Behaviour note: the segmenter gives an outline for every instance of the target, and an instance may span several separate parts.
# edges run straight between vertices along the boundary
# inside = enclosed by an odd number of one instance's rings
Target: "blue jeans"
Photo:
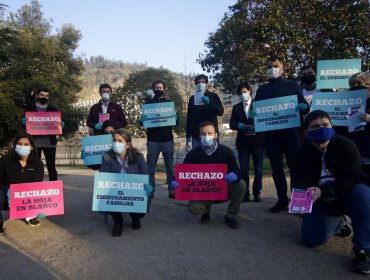
[[[254,172],[253,191],[253,195],[260,195],[262,189],[263,163],[263,155],[264,149],[238,149],[238,154],[240,166],[241,174],[241,178],[245,181],[246,185],[246,189],[245,196],[250,195],[249,186],[249,171],[250,157],[252,156],[253,163],[254,167]]]
[[[155,173],[159,155],[161,152],[164,159],[165,164],[167,181],[168,187],[169,192],[171,187],[171,182],[174,178],[173,164],[174,150],[174,142],[172,141],[161,142],[157,142],[147,141],[147,161],[149,172],[149,177],[150,183],[153,188],[155,192]]]
[[[315,247],[323,244],[335,234],[341,225],[341,215],[347,215],[351,217],[353,229],[353,236],[352,243],[355,250],[362,250],[370,251],[370,187],[362,183],[359,183],[350,191],[331,201],[318,201],[314,203],[312,213],[304,214],[301,229],[301,234],[302,240],[307,247]]]

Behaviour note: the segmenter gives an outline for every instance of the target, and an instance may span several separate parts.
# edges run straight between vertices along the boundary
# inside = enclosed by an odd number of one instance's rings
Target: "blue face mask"
[[[321,128],[309,131],[307,131],[307,138],[314,142],[319,143],[317,144],[322,144],[329,140],[335,135],[335,131],[333,128],[321,127]]]
[[[197,90],[200,91],[205,92],[206,90],[206,84],[204,83],[198,83],[196,86]]]
[[[31,146],[26,146],[16,145],[15,149],[16,153],[20,156],[28,156],[30,154],[31,150]]]
[[[246,102],[251,98],[250,93],[244,92],[240,94],[241,101],[242,99],[245,103]]]
[[[112,145],[112,149],[116,154],[120,155],[123,154],[126,150],[126,145],[123,143],[115,142],[114,141]]]
[[[215,140],[214,136],[210,136],[206,135],[208,136],[202,136],[200,137],[201,141],[201,144],[206,147],[209,147],[213,145],[215,141]]]

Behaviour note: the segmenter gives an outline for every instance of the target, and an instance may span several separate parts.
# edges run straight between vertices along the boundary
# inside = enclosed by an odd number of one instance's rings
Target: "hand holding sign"
[[[95,126],[95,129],[100,130],[101,130],[102,126],[102,124],[101,123],[97,123]]]
[[[177,189],[175,188],[179,187],[179,183],[175,180],[172,180],[174,181],[171,181],[171,188],[173,189]]]
[[[362,121],[364,121],[368,123],[370,122],[370,114],[366,113],[365,113],[363,114],[359,117]]]
[[[228,183],[230,183],[236,181],[238,179],[237,175],[233,172],[231,172],[227,174],[224,178]]]
[[[257,114],[254,110],[250,110],[248,116],[248,118],[252,119],[257,116]]]
[[[302,112],[308,109],[309,108],[307,104],[303,103],[299,103],[296,107],[295,109],[296,113],[298,111]]]
[[[150,196],[153,191],[153,187],[152,186],[148,184],[144,184],[144,189],[148,197],[149,196]]]
[[[22,125],[25,126],[26,124],[26,119],[27,121],[26,117],[23,117],[22,120]]]
[[[61,120],[60,124],[63,129],[65,127],[65,123],[62,121]]]
[[[210,101],[208,96],[203,96],[202,98],[201,96],[201,100],[204,104],[208,105],[210,102]]]

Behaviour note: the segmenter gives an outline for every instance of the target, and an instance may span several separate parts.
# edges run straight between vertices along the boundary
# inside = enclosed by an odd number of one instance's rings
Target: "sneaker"
[[[3,221],[0,221],[0,235],[3,235],[5,233],[5,229],[6,229]]]
[[[33,226],[38,226],[40,225],[40,221],[36,218],[33,218],[27,221],[28,225]]]
[[[112,234],[113,237],[117,237],[121,236],[122,232],[122,226],[123,228],[122,224],[115,224],[113,229]]]
[[[229,217],[225,216],[225,221],[230,228],[234,229],[238,229],[240,228],[239,223],[235,217]]]
[[[269,211],[272,213],[277,213],[282,211],[286,211],[288,208],[288,204],[286,203],[280,203],[279,201],[272,207],[271,207]]]
[[[255,195],[254,196],[254,202],[261,202],[262,200],[259,194]]]
[[[352,266],[351,269],[355,272],[366,274],[370,274],[370,254],[369,252],[365,252],[365,250],[361,250],[359,251],[354,251],[355,256],[352,262]]]
[[[206,213],[201,216],[200,223],[202,224],[206,224],[210,223],[210,213],[208,213],[210,212]]]
[[[132,223],[131,225],[132,229],[137,230],[141,228],[141,224],[140,219],[132,219]]]
[[[334,234],[337,236],[345,238],[349,238],[353,236],[353,231],[352,226],[350,220],[348,216],[344,215],[343,218],[343,224],[340,229],[338,233]]]

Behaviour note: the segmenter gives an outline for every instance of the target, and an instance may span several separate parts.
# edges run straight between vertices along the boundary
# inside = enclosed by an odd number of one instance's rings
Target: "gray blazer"
[[[112,157],[108,150],[102,157],[102,162],[100,170],[102,172],[117,173],[121,173],[121,166],[116,157]],[[128,164],[127,173],[128,174],[138,174],[147,175],[148,173],[148,167],[143,155],[142,154],[138,154],[138,158],[136,162],[134,163]]]

